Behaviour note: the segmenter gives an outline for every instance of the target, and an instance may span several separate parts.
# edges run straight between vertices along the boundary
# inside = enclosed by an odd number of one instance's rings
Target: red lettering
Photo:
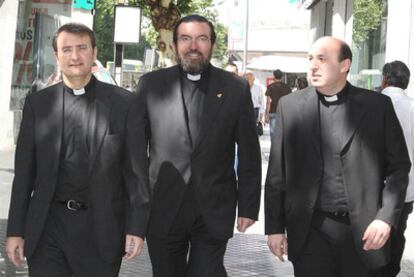
[[[21,60],[23,49],[22,45],[20,43],[16,42],[15,45],[14,63],[15,65],[19,59],[20,60]]]

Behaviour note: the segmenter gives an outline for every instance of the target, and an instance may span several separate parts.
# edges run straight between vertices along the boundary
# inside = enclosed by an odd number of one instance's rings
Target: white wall
[[[16,26],[18,6],[18,0],[5,0],[0,8],[0,24],[2,32],[2,41],[0,49],[0,150],[6,149],[11,147],[14,145],[13,132],[13,113],[9,109],[13,63],[14,51],[14,46],[16,30]]]
[[[353,22],[352,18],[353,10],[353,0],[334,0],[333,7],[332,30],[332,36],[343,40],[352,46],[352,27]]]
[[[71,21],[76,22],[82,23],[89,27],[89,28],[93,29],[93,17],[91,13],[91,11],[82,9],[72,8],[72,12]]]
[[[396,1],[388,0],[388,19],[386,43],[386,49],[385,62],[389,62],[395,60],[399,60],[407,64],[411,72],[411,78],[409,87],[409,91],[413,97],[414,95],[414,0]]]
[[[268,52],[307,52],[309,47],[309,35],[310,11],[301,9],[298,9],[296,5],[291,4],[286,0],[249,0],[249,11],[248,48],[249,51]],[[228,7],[228,11],[227,15],[229,24],[229,43],[228,41],[229,50],[235,50],[239,51],[244,49],[246,9],[246,0],[233,0]]]

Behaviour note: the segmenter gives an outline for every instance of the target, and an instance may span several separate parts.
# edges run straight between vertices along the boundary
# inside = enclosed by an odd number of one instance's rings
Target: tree
[[[128,57],[131,58],[135,51],[144,51],[146,47],[150,46],[158,48],[161,54],[161,66],[169,66],[175,64],[175,53],[173,50],[173,44],[172,33],[175,25],[182,15],[197,13],[204,16],[213,22],[217,22],[217,12],[212,9],[212,0],[129,0],[129,5],[137,5],[141,7],[143,12],[143,16],[151,19],[151,27],[143,18],[143,27],[145,28],[140,44],[132,49],[128,45]],[[100,51],[98,55],[102,62],[113,60],[113,20],[114,0],[97,1],[94,28],[97,34],[98,47]],[[227,29],[221,24],[215,24],[217,36],[216,48],[213,57],[223,61],[227,48]]]
[[[385,6],[382,0],[354,0],[354,8],[353,31],[353,42],[358,46],[368,38],[370,32],[378,28],[381,23],[383,12]]]

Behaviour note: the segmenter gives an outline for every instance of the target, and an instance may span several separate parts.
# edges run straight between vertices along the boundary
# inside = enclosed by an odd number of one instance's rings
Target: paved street
[[[263,234],[263,204],[262,206],[259,219],[259,222],[249,229],[246,234],[240,234],[235,231],[235,236],[229,243],[225,259],[226,268],[230,277],[258,276],[263,277],[293,277],[293,271],[290,262],[279,262],[269,253],[266,243],[266,238]],[[13,176],[13,161],[14,149],[0,152],[0,276],[27,276],[27,268],[16,270],[5,258],[5,234],[12,178]],[[123,263],[120,276],[127,277],[151,277],[151,266],[146,248],[143,253],[139,258],[132,261]],[[405,254],[403,260],[402,271],[398,277],[414,277],[414,218],[412,215],[408,223],[407,238],[407,244]],[[270,148],[270,143],[267,129],[265,127],[265,135],[261,138],[263,173],[263,182],[266,175],[268,155]]]

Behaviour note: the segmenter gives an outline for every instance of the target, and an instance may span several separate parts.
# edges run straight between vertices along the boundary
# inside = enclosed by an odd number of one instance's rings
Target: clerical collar
[[[69,87],[64,83],[64,90],[76,96],[84,95],[84,94],[88,92],[95,82],[95,77],[92,75],[90,80],[86,86],[82,88],[78,89],[73,89]]]
[[[184,70],[180,64],[180,71],[182,75],[183,76],[187,79],[194,82],[198,82],[198,81],[206,79],[206,77],[209,75],[210,65],[211,64],[206,65],[200,73],[196,74],[191,73]]]
[[[195,75],[188,73],[186,73],[187,80],[188,79],[192,81],[199,81],[201,78],[201,74],[197,74]]]
[[[327,106],[332,105],[338,105],[342,103],[346,100],[348,93],[349,83],[346,83],[345,87],[340,91],[336,94],[328,96],[329,95],[325,95],[316,90],[317,93],[320,101],[325,105]]]
[[[209,75],[210,75],[210,66],[208,66],[199,74],[191,74],[183,70],[180,65],[181,86],[186,86],[194,86],[200,89],[201,92],[206,93],[207,91]]]

